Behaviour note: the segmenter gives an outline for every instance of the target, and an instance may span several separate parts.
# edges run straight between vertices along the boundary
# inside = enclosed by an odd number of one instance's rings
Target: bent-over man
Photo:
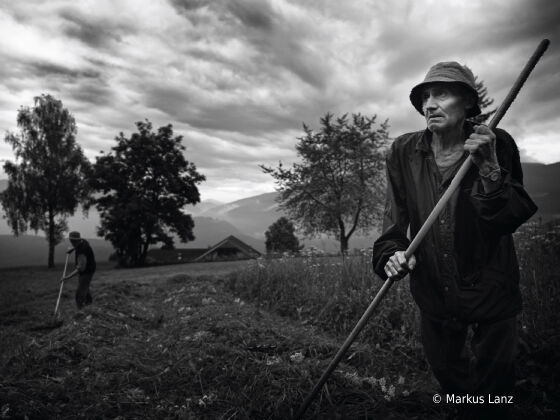
[[[77,287],[75,298],[78,309],[80,309],[92,303],[92,297],[89,288],[93,275],[96,269],[96,264],[94,254],[92,249],[88,242],[80,237],[80,232],[74,231],[69,233],[69,240],[74,248],[76,269],[65,277],[65,280],[69,279],[78,274],[78,289]]]
[[[410,288],[421,315],[421,337],[427,359],[444,392],[448,394],[482,396],[488,402],[488,397],[512,395],[514,380],[513,362],[516,345],[516,317],[522,307],[519,285],[519,272],[512,233],[535,213],[536,206],[525,191],[518,149],[512,137],[505,131],[471,123],[466,119],[481,114],[474,77],[470,69],[455,62],[442,62],[431,67],[423,82],[411,89],[410,100],[417,111],[425,117],[427,129],[399,136],[393,143],[386,160],[388,187],[383,232],[374,244],[373,261],[375,272],[385,280],[390,276],[398,280],[410,272]],[[413,256],[407,260],[403,254],[410,242],[407,236],[407,228],[414,237],[447,188],[460,166],[469,155],[474,163]],[[504,405],[471,404],[463,407],[462,418],[508,418],[508,407]],[[475,359],[471,364],[466,352],[465,344],[469,325],[473,331],[471,346]]]

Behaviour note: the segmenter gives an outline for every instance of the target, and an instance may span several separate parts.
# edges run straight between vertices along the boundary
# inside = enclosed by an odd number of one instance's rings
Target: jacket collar
[[[431,131],[426,128],[423,132],[421,132],[420,136],[416,144],[416,150],[427,153],[431,150],[431,143],[432,135]],[[464,134],[464,138],[467,139],[474,130],[474,126],[472,122],[468,120],[466,120],[463,127]]]

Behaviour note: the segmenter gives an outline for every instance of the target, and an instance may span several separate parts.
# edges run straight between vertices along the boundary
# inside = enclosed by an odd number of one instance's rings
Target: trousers
[[[76,292],[75,298],[78,309],[80,309],[87,305],[92,304],[92,298],[89,287],[94,273],[80,273],[78,280],[78,286]]]
[[[446,395],[473,396],[476,403],[466,403],[459,407],[464,414],[461,418],[470,419],[509,419],[510,405],[503,403],[491,403],[498,397],[512,396],[515,380],[514,361],[517,343],[517,321],[515,317],[491,323],[483,323],[470,324],[457,321],[435,321],[422,315],[421,320],[421,337],[427,359],[435,376]],[[466,349],[469,324],[473,333],[470,342],[472,357]]]

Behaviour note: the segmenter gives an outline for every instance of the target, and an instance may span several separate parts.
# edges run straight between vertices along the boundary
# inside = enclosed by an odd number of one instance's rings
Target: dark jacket
[[[517,147],[511,136],[501,129],[495,129],[496,145],[503,181],[499,189],[490,194],[484,192],[476,165],[472,165],[456,191],[416,251],[417,265],[410,276],[411,292],[421,311],[427,316],[437,320],[459,319],[470,322],[490,322],[514,316],[520,312],[522,303],[519,287],[519,270],[513,242],[512,233],[536,212],[536,206],[523,188],[523,176]],[[376,273],[386,280],[384,265],[395,251],[406,249],[409,243],[407,228],[414,237],[447,187],[455,173],[446,179],[441,178],[430,146],[431,133],[426,130],[402,135],[394,141],[387,157],[388,188],[383,233],[374,244],[373,265]],[[472,133],[472,124],[465,123],[465,139]]]
[[[80,242],[75,248],[75,263],[78,267],[78,259],[80,255],[84,255],[86,258],[86,265],[85,270],[80,272],[80,274],[93,274],[96,269],[96,264],[94,255],[93,251],[91,247],[87,241],[82,238]]]

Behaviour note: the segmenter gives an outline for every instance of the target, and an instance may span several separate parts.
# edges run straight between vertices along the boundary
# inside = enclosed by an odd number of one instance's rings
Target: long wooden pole
[[[294,419],[301,419],[305,412],[332,372],[336,367],[347,350],[361,331],[375,310],[394,282],[393,278],[388,278],[385,282],[331,362],[296,414]],[[469,157],[464,162],[453,179],[448,188],[434,208],[406,250],[405,255],[407,259],[414,253],[430,229],[471,166],[473,160]],[[492,119],[488,126],[492,130],[496,128],[499,122],[515,99],[521,88],[549,45],[550,41],[545,38],[539,45],[523,69],[506,97]]]
[[[56,305],[54,311],[54,316],[56,317],[58,310],[59,305],[62,292],[64,284],[64,279],[66,275],[66,271],[69,257],[69,254],[67,253],[62,277],[61,280],[58,296],[56,303]]]

